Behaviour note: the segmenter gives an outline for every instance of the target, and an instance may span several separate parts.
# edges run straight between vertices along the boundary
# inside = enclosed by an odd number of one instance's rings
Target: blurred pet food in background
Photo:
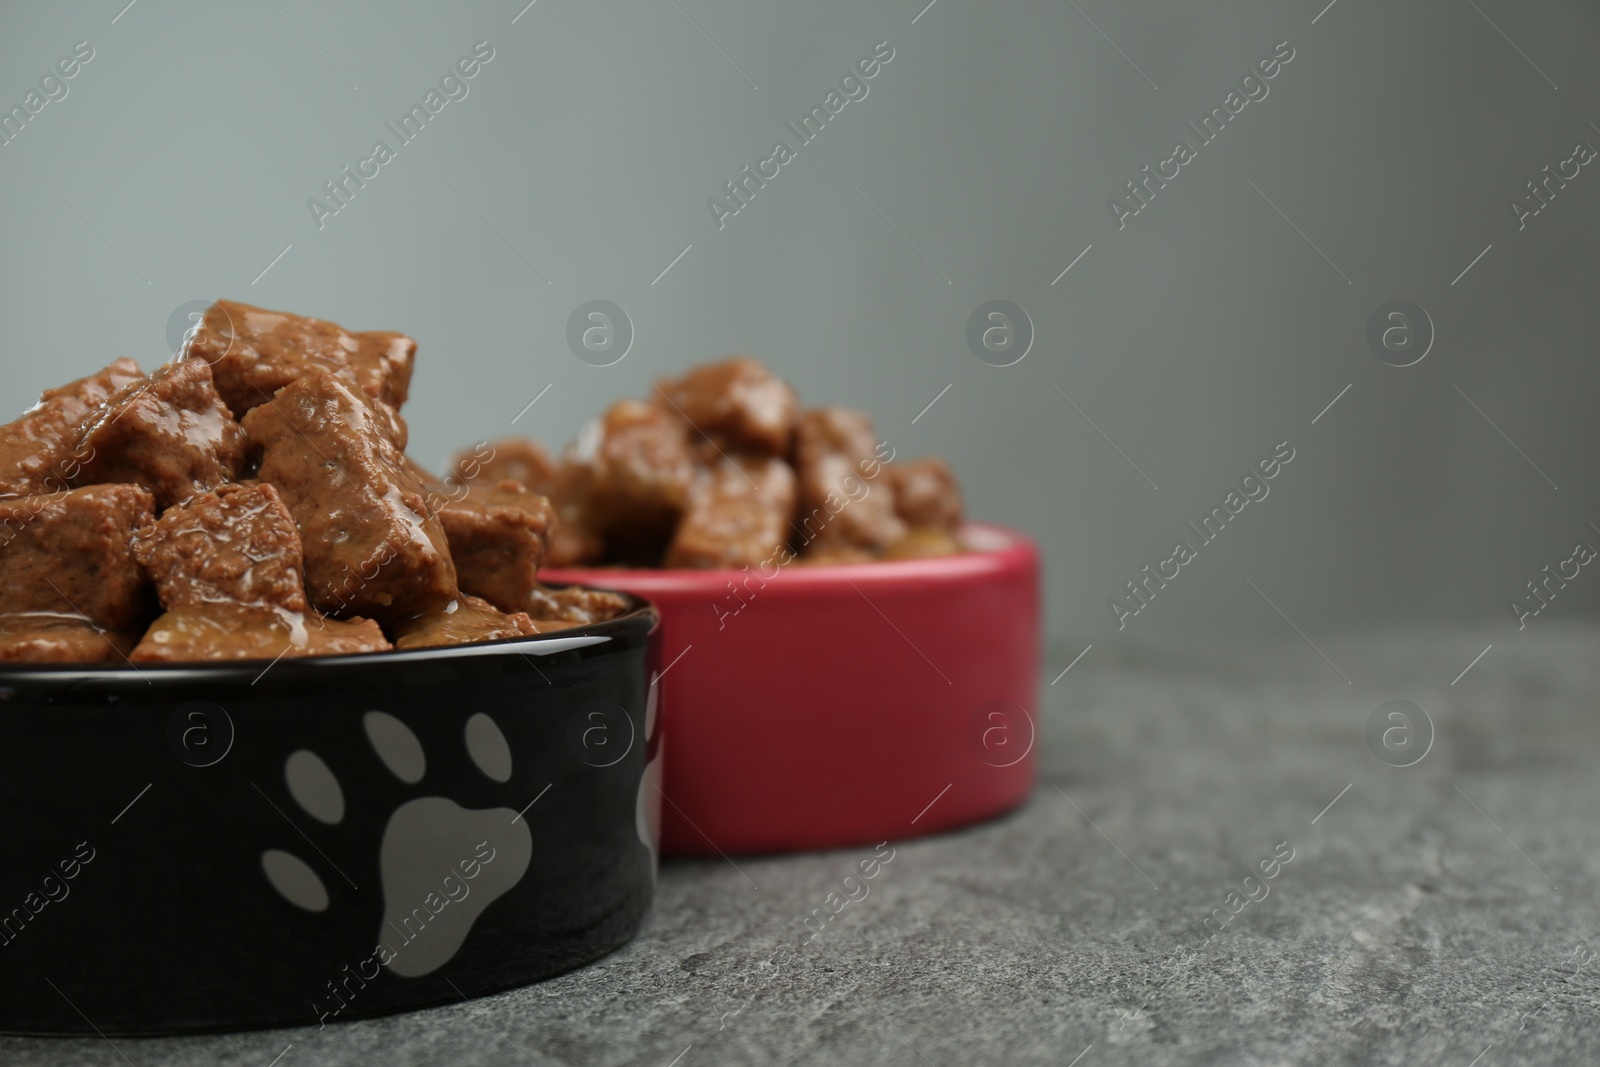
[[[792,388],[753,357],[739,356],[693,368],[680,378],[658,382],[649,401],[620,400],[584,427],[557,460],[535,441],[510,438],[456,457],[450,480],[477,487],[512,480],[550,498],[557,519],[544,562],[554,567],[601,566],[702,569],[753,567],[766,563],[832,564],[947,556],[965,551],[959,536],[963,508],[959,486],[948,466],[937,457],[898,463],[888,443],[878,440],[869,416],[841,407],[802,409]]]

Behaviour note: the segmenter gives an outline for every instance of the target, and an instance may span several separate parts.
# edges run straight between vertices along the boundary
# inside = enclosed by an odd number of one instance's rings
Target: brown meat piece
[[[888,471],[894,490],[896,512],[910,527],[955,530],[962,524],[963,503],[959,485],[946,462],[936,456],[890,466]]]
[[[269,400],[279,390],[304,375],[327,372],[396,410],[407,400],[417,343],[404,335],[387,331],[349,332],[335,323],[283,312],[271,311],[228,300],[218,300],[205,312],[188,349],[188,356],[203,359],[212,366],[216,387],[237,418]]]
[[[166,511],[159,521],[139,532],[133,549],[138,562],[152,573],[167,613],[158,618],[130,657],[135,662],[176,662],[194,660],[266,659],[388,650],[391,646],[376,623],[366,619],[330,620],[309,612],[303,584],[301,542],[291,516],[272,484],[229,484]]]
[[[796,561],[802,565],[817,566],[850,565],[872,562],[879,558],[878,554],[870,550],[823,538],[808,543]]]
[[[474,643],[531,635],[540,632],[526,614],[518,612],[508,614],[500,611],[487,601],[474,596],[465,596],[444,606],[397,624],[395,648],[402,650]]]
[[[792,469],[783,460],[769,457],[734,457],[720,463],[698,480],[666,557],[665,566],[697,569],[756,567],[777,557],[789,540],[798,497],[797,481]]]
[[[558,491],[561,522],[572,521],[574,528],[592,533],[605,542],[607,559],[656,565],[682,513],[696,469],[684,423],[662,410],[628,399],[610,407],[601,418],[586,426],[569,452],[567,466]]]
[[[548,567],[578,567],[599,563],[604,555],[604,542],[596,535],[588,533],[573,520],[558,520],[552,531],[545,561]]]
[[[401,455],[402,466],[423,486],[425,504],[428,511],[435,515],[450,500],[463,498],[468,491],[466,486],[459,484],[448,484],[425,468],[408,455]]]
[[[697,464],[702,467],[712,467],[725,460],[744,454],[761,454],[728,437],[728,435],[719,432],[710,435],[700,434],[693,434],[691,440],[691,450]]]
[[[153,576],[161,602],[169,610],[199,609],[218,604],[279,608],[291,612],[305,612],[309,606],[305,595],[301,543],[293,519],[272,484],[230,484],[167,510],[156,523],[138,532],[133,547],[134,558]]]
[[[409,442],[409,432],[407,424],[396,408],[383,401],[369,398],[369,405],[375,418],[375,429],[394,446],[397,451],[404,452]]]
[[[452,463],[447,480],[450,484],[493,483],[508,480],[520,482],[534,492],[547,496],[552,495],[559,469],[543,446],[536,441],[520,438],[506,438],[460,452]]]
[[[740,356],[694,367],[681,378],[657,382],[655,403],[687,420],[700,433],[715,438],[721,436],[740,445],[772,455],[787,455],[795,424],[797,399],[789,385],[752,357]]]
[[[202,360],[188,359],[162,366],[148,378],[128,384],[109,399],[86,423],[78,440],[76,452],[87,457],[76,480],[78,484],[126,482],[144,486],[153,493],[158,508],[165,508],[211,489],[234,477],[243,461],[246,447],[245,436],[214,388],[209,366]]]
[[[534,619],[529,622],[535,634],[544,634],[574,628],[582,624],[564,620]]]
[[[589,473],[569,462],[558,467],[555,484],[549,497],[555,517],[545,557],[545,565],[553,567],[581,566],[601,562],[605,553],[605,543],[599,534],[590,529],[588,511],[583,492],[589,479]]]
[[[406,465],[426,487],[428,509],[437,516],[445,529],[461,592],[481,596],[507,612],[519,610],[536,584],[536,571],[546,557],[547,546],[557,524],[549,500],[510,478],[494,483],[439,480],[409,457],[403,458]]]
[[[873,427],[868,415],[842,408],[832,407],[805,411],[800,417],[796,433],[796,466],[801,488],[801,531],[807,543],[815,539],[879,552],[905,535],[906,525],[896,514],[893,485],[882,473]]]
[[[137,634],[103,630],[83,618],[37,613],[0,614],[0,663],[123,663],[138,641]]]
[[[154,520],[154,503],[149,491],[132,485],[99,485],[57,494],[0,500],[0,601],[9,613],[39,612],[81,616],[108,630],[134,630],[149,616],[146,578],[133,559],[131,547],[134,531]]]
[[[882,558],[886,560],[900,560],[934,558],[960,554],[965,550],[948,530],[936,527],[922,527],[911,530],[884,553]]]
[[[390,624],[445,604],[456,595],[456,575],[442,526],[427,508],[424,485],[383,433],[378,418],[365,396],[328,373],[303,376],[280,392],[273,403],[254,408],[244,419],[244,428],[262,452],[259,479],[274,484],[296,521],[304,551],[307,590],[314,605],[327,613],[364,615]]]
[[[44,393],[37,404],[17,420],[0,427],[0,497],[63,491],[73,483],[87,457],[73,452],[82,426],[112,394],[144,378],[135,361],[123,357],[95,374]]]
[[[503,610],[516,611],[525,603],[537,583],[536,574],[545,554],[549,531],[555,520],[548,500],[511,479],[492,484],[474,484],[464,498],[446,500],[436,509],[456,567],[459,588],[466,593],[482,597]]]
[[[539,585],[532,594],[525,610],[540,626],[549,621],[559,621],[571,625],[583,625],[606,621],[628,612],[628,602],[625,597],[609,591],[580,587],[555,588]]]
[[[198,608],[185,608],[163,614],[149,629],[129,657],[133,663],[181,662],[216,660],[272,660],[282,657],[299,657],[385,651],[392,647],[377,623],[367,619],[336,620],[268,607],[213,604]]]

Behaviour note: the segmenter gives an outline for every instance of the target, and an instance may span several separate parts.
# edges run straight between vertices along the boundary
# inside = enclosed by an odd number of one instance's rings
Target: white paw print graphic
[[[391,814],[378,847],[385,920],[377,933],[383,966],[399,977],[417,977],[433,972],[454,957],[485,908],[520,882],[531,861],[531,835],[527,825],[512,808],[467,809],[444,796],[420,796],[405,802]],[[306,748],[289,755],[284,770],[289,793],[302,810],[325,825],[338,825],[345,816],[346,799],[337,777],[322,758]],[[383,711],[368,711],[362,723],[375,752],[389,772],[408,786],[420,783],[427,773],[427,758],[419,739],[403,722]],[[331,900],[320,876],[302,859],[284,850],[268,849],[260,858],[268,881],[288,902],[312,912],[326,911]],[[511,778],[512,755],[503,733],[490,717],[480,711],[466,722],[463,741],[472,763],[486,777],[502,784]]]

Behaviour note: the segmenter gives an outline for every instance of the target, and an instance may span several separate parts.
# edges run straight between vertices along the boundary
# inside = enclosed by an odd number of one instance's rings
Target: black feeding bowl
[[[655,609],[633,597],[631,613],[609,622],[483,645],[266,662],[147,667],[38,667],[0,671],[0,1032],[146,1034],[333,1022],[450,1002],[536,981],[590,962],[628,941],[653,895],[659,814]]]

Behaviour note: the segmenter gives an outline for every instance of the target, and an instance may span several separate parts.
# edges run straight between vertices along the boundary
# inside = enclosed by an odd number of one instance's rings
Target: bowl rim
[[[167,663],[32,663],[0,664],[0,690],[14,687],[92,682],[97,686],[121,683],[154,685],[156,678],[167,682],[236,681],[242,674],[257,680],[275,665],[278,676],[328,677],[335,672],[346,673],[366,667],[380,668],[447,663],[496,655],[547,656],[575,649],[613,643],[635,631],[641,643],[660,627],[660,613],[652,602],[632,592],[585,585],[626,598],[630,610],[611,619],[538,634],[464,644],[320,656],[186,661]],[[578,583],[550,582],[549,587],[562,587]]]
[[[1038,558],[1037,544],[1026,533],[995,523],[968,521],[962,524],[960,534],[977,542],[975,550],[947,557],[796,566],[797,561],[777,565],[785,587],[800,590],[841,587],[862,583],[965,579],[993,574]],[[596,586],[612,583],[644,595],[683,592],[721,591],[724,584],[752,573],[770,580],[775,576],[747,566],[741,568],[695,569],[579,567],[550,566],[541,570],[555,582]]]

